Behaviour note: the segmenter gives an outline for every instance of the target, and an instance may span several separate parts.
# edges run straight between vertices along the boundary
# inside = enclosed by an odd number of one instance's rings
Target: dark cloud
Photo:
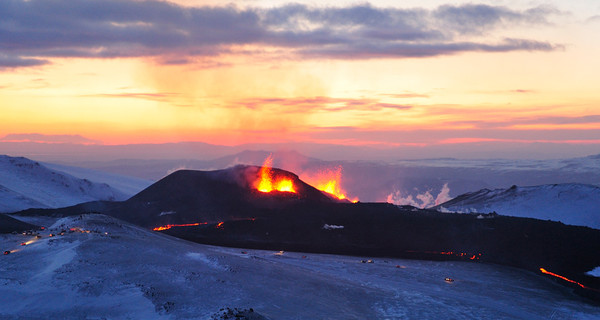
[[[49,63],[49,61],[44,59],[30,58],[25,58],[17,56],[5,55],[0,51],[0,69],[7,68],[27,67],[43,65]]]
[[[164,57],[158,60],[172,65],[194,61],[193,56],[215,56],[229,51],[232,46],[251,44],[287,48],[298,55],[348,59],[388,57],[428,57],[470,51],[498,52],[521,50],[547,51],[560,48],[555,44],[533,39],[506,39],[493,42],[464,41],[464,36],[492,33],[516,25],[532,25],[547,24],[549,17],[556,12],[552,8],[540,7],[519,11],[500,6],[481,5],[443,6],[433,10],[415,9],[379,8],[366,5],[332,8],[317,8],[298,4],[266,9],[260,8],[238,8],[232,5],[219,7],[186,7],[161,1],[103,0],[2,0],[0,4],[1,19],[0,26],[0,67],[21,67],[47,64],[51,57]],[[455,40],[461,34],[462,41]]]
[[[428,43],[398,43],[394,42],[388,43],[384,43],[371,41],[362,43],[358,47],[354,44],[350,45],[332,46],[306,49],[301,51],[304,55],[320,57],[334,57],[340,59],[358,59],[381,58],[408,57],[415,58],[454,54],[462,52],[503,52],[523,50],[530,51],[550,51],[564,48],[560,45],[554,45],[550,43],[520,39],[504,39],[504,41],[494,44],[487,44],[472,42]]]
[[[545,6],[536,7],[523,11],[517,11],[504,7],[479,4],[467,4],[459,6],[444,5],[433,11],[433,15],[444,29],[450,32],[456,32],[462,34],[480,34],[485,33],[494,28],[509,26],[517,24],[549,24],[548,16],[559,13],[556,9]]]

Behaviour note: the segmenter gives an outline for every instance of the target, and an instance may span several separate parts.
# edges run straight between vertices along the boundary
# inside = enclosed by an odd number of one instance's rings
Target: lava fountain
[[[342,166],[338,166],[334,169],[329,169],[321,171],[314,177],[310,177],[306,179],[310,184],[315,186],[316,188],[333,196],[341,200],[347,199],[346,193],[341,187]],[[359,198],[354,198],[356,199],[351,199],[352,202],[357,202]]]
[[[275,190],[282,192],[289,192],[296,193],[296,191],[292,179],[285,177],[275,177],[273,173],[272,166],[272,155],[269,155],[263,164],[259,172],[259,178],[256,185],[256,189],[261,192],[268,193]]]

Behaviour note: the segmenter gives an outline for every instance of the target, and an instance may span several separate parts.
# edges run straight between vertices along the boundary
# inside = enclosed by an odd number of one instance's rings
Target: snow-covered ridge
[[[466,213],[478,212],[483,213],[495,212],[504,215],[522,217],[528,217],[546,220],[560,221],[566,224],[584,226],[600,229],[600,187],[583,184],[554,184],[547,185],[523,187],[513,186],[507,189],[483,189],[479,191],[461,195],[436,207],[439,211],[446,211]]]
[[[0,154],[0,212],[12,212],[29,208],[53,208],[73,205],[84,202],[98,200],[124,200],[128,198],[126,194],[113,188],[107,184],[93,182],[86,179],[80,179],[63,172],[50,169],[39,163],[23,157],[12,157]]]
[[[136,194],[151,185],[155,181],[133,177],[128,175],[124,175],[86,168],[45,162],[42,165],[52,170],[68,174],[81,179],[87,179],[93,181],[105,183],[130,197]]]

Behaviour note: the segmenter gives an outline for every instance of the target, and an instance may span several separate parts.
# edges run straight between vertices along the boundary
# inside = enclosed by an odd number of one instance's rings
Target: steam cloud
[[[396,205],[409,205],[420,208],[426,208],[443,203],[452,199],[449,194],[450,190],[447,183],[444,184],[439,193],[435,198],[431,193],[431,190],[429,190],[424,193],[418,194],[414,199],[412,195],[402,196],[402,192],[398,190],[389,194],[386,200],[388,203],[392,203]]]

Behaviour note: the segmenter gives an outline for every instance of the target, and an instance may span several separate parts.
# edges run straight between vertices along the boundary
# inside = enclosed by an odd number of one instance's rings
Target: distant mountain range
[[[486,189],[461,195],[433,208],[441,211],[467,213],[488,213],[495,212],[503,215],[521,217],[525,217],[562,222],[566,224],[584,226],[600,229],[600,187],[582,184],[554,184],[550,185],[523,187],[513,186],[506,189],[496,189],[492,190]]]
[[[119,190],[105,183],[101,183],[79,178],[61,171],[51,169],[40,163],[21,157],[12,157],[0,155],[0,212],[12,212],[30,208],[57,208],[95,200],[106,200],[117,201],[127,199],[131,194]]]

